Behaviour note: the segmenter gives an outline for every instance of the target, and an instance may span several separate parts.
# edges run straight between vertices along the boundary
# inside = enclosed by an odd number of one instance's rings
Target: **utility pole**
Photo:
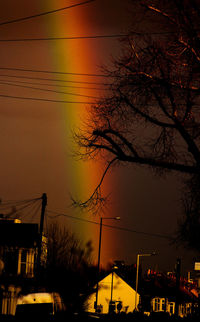
[[[100,267],[100,263],[101,247],[101,243],[102,227],[102,219],[103,219],[101,216],[100,220],[100,224],[99,239],[99,245],[98,256],[97,271],[97,283],[96,292],[96,296],[95,311],[98,312],[98,297],[99,283],[99,279]]]
[[[100,262],[101,248],[101,244],[102,228],[102,224],[103,220],[107,219],[112,220],[112,219],[115,220],[120,220],[120,217],[118,216],[116,217],[100,217],[100,223],[99,240],[99,244],[98,255],[97,272],[98,276],[97,274],[97,279],[96,296],[96,302],[94,304],[95,311],[98,313],[99,309],[98,311],[98,298],[99,282],[100,266]]]
[[[41,218],[40,219],[40,230],[39,234],[38,249],[38,254],[37,263],[38,271],[40,271],[41,265],[41,261],[42,245],[42,238],[43,234],[44,220],[45,210],[47,203],[47,197],[46,193],[43,193],[41,200],[42,198]]]
[[[176,271],[175,269],[176,275],[176,295],[175,310],[175,314],[178,318],[179,312],[180,296],[180,279],[181,263],[181,259],[179,258],[177,258],[176,265]]]

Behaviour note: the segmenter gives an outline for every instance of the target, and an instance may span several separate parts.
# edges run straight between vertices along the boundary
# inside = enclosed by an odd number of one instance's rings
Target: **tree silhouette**
[[[55,222],[48,227],[47,242],[47,262],[43,274],[43,283],[46,283],[46,286],[49,291],[56,291],[60,293],[68,310],[80,310],[84,300],[79,295],[84,293],[87,294],[90,289],[90,284],[95,283],[91,277],[96,277],[96,267],[93,266],[91,261],[92,245],[89,240],[85,245],[79,240],[75,234],[69,231],[66,227],[60,226]]]
[[[199,218],[200,207],[199,203],[200,185],[199,175],[200,167],[200,108],[199,104],[200,88],[200,2],[195,0],[151,1],[141,1],[133,0],[137,15],[132,19],[137,22],[132,28],[128,37],[122,40],[122,55],[114,59],[113,66],[110,70],[106,70],[107,75],[110,79],[110,94],[91,107],[91,116],[87,126],[77,133],[75,137],[79,145],[79,156],[93,158],[99,155],[109,162],[99,184],[89,199],[83,202],[73,201],[77,206],[93,208],[105,201],[101,193],[101,185],[107,171],[116,164],[129,163],[148,166],[157,173],[161,174],[167,171],[175,171],[185,175],[185,193],[184,198],[190,206],[189,216],[187,208],[184,220],[181,225],[180,239],[189,241],[191,233],[190,223],[195,214],[196,229],[200,227]]]

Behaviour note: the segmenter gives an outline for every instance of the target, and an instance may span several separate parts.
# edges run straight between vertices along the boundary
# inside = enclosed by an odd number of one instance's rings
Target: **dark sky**
[[[88,189],[86,177],[81,175],[82,163],[78,163],[73,159],[68,138],[72,125],[68,123],[69,116],[65,111],[65,105],[43,102],[29,101],[0,97],[0,133],[1,155],[0,180],[0,197],[4,200],[19,200],[37,197],[46,191],[48,197],[48,208],[55,211],[60,212],[94,221],[99,221],[99,217],[83,214],[76,210],[67,208],[69,201],[69,193],[78,194],[77,181],[88,192],[97,183],[101,170],[96,176],[96,180]],[[121,217],[120,223],[109,223],[141,232],[169,235],[173,234],[177,228],[177,221],[181,214],[180,205],[180,178],[168,174],[163,178],[155,177],[148,169],[131,166],[124,166],[113,171],[105,181],[106,192],[111,192],[110,201],[104,215],[115,214]],[[0,26],[0,39],[55,37],[90,34],[106,34],[127,32],[129,25],[134,23],[131,17],[135,16],[136,8],[130,5],[131,1],[113,0],[98,0],[89,4],[54,14],[24,21]],[[87,40],[86,44],[89,49],[87,53],[83,53],[78,50],[73,50],[73,46],[84,47],[83,40],[75,42],[42,41],[34,42],[0,42],[0,67],[8,67],[43,70],[54,70],[75,72],[94,73],[100,73],[100,65],[105,64],[110,64],[112,57],[118,56],[121,51],[121,43],[115,39]],[[129,263],[136,262],[136,253],[156,251],[159,256],[142,260],[144,267],[150,266],[159,270],[172,271],[177,257],[182,257],[183,271],[193,270],[195,253],[169,244],[166,239],[123,231],[104,227],[102,239],[102,262],[106,263],[117,258]],[[59,8],[79,2],[79,1],[42,1],[9,0],[0,3],[1,18],[0,22],[3,22]],[[97,257],[98,233],[98,226],[63,217],[58,220],[67,225],[84,240],[91,239],[94,245],[94,261]],[[0,94],[5,95],[61,99],[60,95],[37,92],[23,88],[0,84]],[[16,81],[4,75],[15,75],[28,76],[23,72],[0,70],[0,81]],[[146,22],[138,18],[137,25],[141,30],[146,26]],[[88,63],[80,65],[80,57],[84,54]],[[103,162],[94,160],[95,165],[103,170]],[[74,25],[79,26],[73,29],[73,19],[78,19],[81,15],[82,21],[74,21]],[[48,76],[29,73],[29,77]],[[64,56],[66,60],[66,66],[62,65]],[[67,29],[63,27],[66,20]],[[74,51],[77,56],[72,58]],[[77,64],[73,63],[76,57]],[[72,175],[75,170],[76,176]]]

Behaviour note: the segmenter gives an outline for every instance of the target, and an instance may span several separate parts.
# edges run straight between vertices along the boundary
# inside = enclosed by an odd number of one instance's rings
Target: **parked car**
[[[57,293],[49,293],[42,292],[38,293],[31,293],[26,295],[22,295],[18,298],[16,308],[16,317],[20,317],[25,316],[30,317],[30,318],[34,316],[47,316],[49,317],[54,315],[65,310],[65,307],[59,294]]]

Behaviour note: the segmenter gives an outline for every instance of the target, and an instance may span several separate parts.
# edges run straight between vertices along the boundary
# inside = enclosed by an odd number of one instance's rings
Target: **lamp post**
[[[116,220],[120,220],[120,217],[100,217],[100,226],[99,237],[99,241],[98,258],[97,269],[98,277],[99,279],[100,263],[101,248],[101,244],[102,228],[103,220],[105,219]],[[96,304],[95,309],[97,313],[98,305],[98,278],[97,280],[96,297]]]
[[[135,310],[137,310],[137,296],[138,286],[138,282],[139,266],[139,261],[140,257],[144,257],[148,256],[146,257],[151,256],[155,256],[156,254],[154,251],[153,253],[139,254],[137,254],[137,258],[136,273],[136,288],[135,303]]]
[[[118,268],[115,264],[112,269],[111,283],[111,298],[110,302],[112,302],[113,296],[113,277],[114,271],[118,269]]]

